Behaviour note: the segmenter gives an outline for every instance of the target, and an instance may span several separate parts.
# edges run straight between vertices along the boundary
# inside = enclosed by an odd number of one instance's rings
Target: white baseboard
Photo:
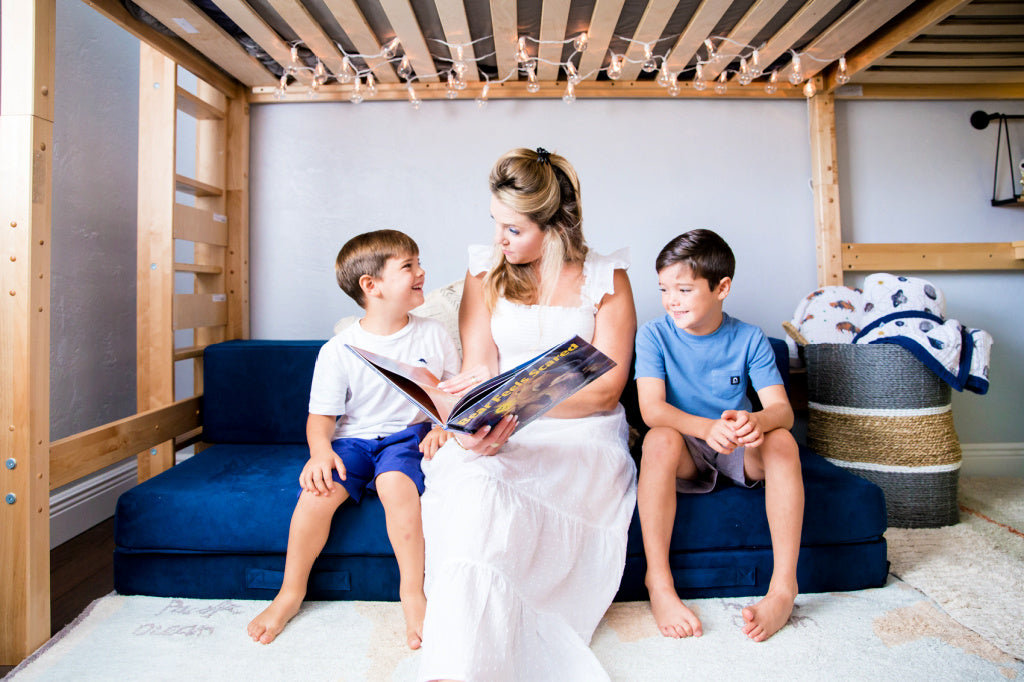
[[[113,516],[118,496],[135,485],[137,481],[137,463],[135,458],[129,458],[112,468],[77,482],[50,496],[50,548],[57,546],[101,522]]]
[[[985,477],[1024,477],[1024,443],[980,443],[976,444],[962,444],[963,459],[961,469],[961,475]]]

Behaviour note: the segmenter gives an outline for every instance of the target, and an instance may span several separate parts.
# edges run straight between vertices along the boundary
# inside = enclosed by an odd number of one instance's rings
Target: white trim
[[[809,409],[827,413],[855,416],[888,417],[914,417],[938,415],[950,412],[952,408],[951,404],[934,407],[918,408],[860,408],[822,404],[814,402],[808,402]]]
[[[962,444],[963,458],[962,474],[968,476],[991,477],[1001,476],[1024,477],[1024,441],[1015,443],[988,443]]]
[[[109,518],[114,514],[117,499],[120,494],[137,484],[137,462],[135,458],[129,458],[114,467],[73,483],[50,496],[50,548],[57,546]]]
[[[854,462],[825,457],[828,461],[843,468],[864,470],[887,473],[912,474],[947,473],[961,469],[961,462],[943,465],[917,466],[905,466],[858,462]]]

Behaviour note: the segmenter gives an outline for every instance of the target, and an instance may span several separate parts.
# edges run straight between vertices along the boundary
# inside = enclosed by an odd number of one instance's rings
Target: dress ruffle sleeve
[[[483,244],[476,244],[468,246],[468,270],[471,275],[475,276],[488,271],[491,269],[494,250],[493,245]]]
[[[583,295],[592,302],[595,306],[599,304],[603,296],[614,292],[614,270],[619,269],[628,269],[630,262],[629,248],[625,247],[606,256],[591,250],[588,254],[583,266],[584,282]]]

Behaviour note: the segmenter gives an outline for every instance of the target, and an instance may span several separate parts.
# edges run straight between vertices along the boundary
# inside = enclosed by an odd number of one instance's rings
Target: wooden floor
[[[50,559],[51,587],[51,633],[56,633],[76,618],[92,601],[113,591],[113,553],[114,549],[113,520],[112,517],[51,550]],[[0,666],[0,675],[6,675],[14,666]]]

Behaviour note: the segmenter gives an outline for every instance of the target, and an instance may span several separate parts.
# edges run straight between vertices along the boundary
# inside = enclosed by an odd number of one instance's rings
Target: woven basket
[[[876,483],[885,493],[888,521],[891,527],[937,527],[958,523],[957,486],[962,453],[953,424],[950,387],[905,349],[895,345],[811,344],[804,348],[807,366],[809,421],[808,426],[808,446],[834,463]]]

